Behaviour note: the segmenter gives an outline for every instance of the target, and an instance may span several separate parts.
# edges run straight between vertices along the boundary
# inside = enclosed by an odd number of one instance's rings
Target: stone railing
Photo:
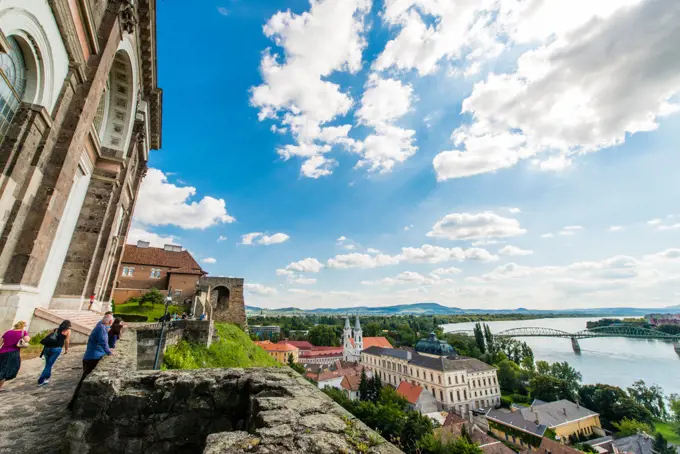
[[[137,331],[131,330],[119,342],[116,356],[105,358],[82,385],[67,435],[68,453],[106,453],[115,452],[136,453],[201,452],[205,454],[274,453],[364,453],[395,454],[401,452],[336,404],[326,395],[289,368],[215,369],[202,369],[186,371],[142,371],[137,368]]]
[[[179,320],[177,321],[167,322],[162,341],[163,344],[160,351],[160,362],[162,363],[164,354],[168,346],[175,345],[182,340],[207,346],[211,345],[214,332],[214,321]],[[160,336],[162,327],[162,323],[144,324],[135,325],[137,336],[137,368],[143,370],[152,369],[160,340]]]

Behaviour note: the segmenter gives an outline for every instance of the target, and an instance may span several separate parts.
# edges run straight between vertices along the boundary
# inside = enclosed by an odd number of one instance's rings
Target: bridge
[[[669,341],[674,343],[676,352],[680,353],[680,335],[673,335],[659,331],[635,326],[629,326],[621,324],[607,326],[587,329],[572,333],[550,328],[538,327],[526,327],[509,329],[493,334],[496,338],[540,337],[567,338],[571,339],[574,351],[580,352],[579,339],[621,337],[625,338],[642,339]],[[447,334],[454,334],[473,335],[473,330],[452,331]]]

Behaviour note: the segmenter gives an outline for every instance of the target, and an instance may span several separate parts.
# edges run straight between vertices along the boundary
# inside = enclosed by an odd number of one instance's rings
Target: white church
[[[342,339],[343,341],[343,360],[350,362],[359,362],[361,357],[361,352],[365,349],[373,346],[385,348],[394,348],[385,337],[363,337],[362,329],[360,323],[359,317],[357,314],[355,321],[354,329],[351,328],[350,323],[349,316],[345,317],[345,322]]]

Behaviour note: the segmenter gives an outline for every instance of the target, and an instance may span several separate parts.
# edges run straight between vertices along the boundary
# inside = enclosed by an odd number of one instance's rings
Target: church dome
[[[435,333],[431,333],[427,339],[422,339],[417,343],[415,348],[416,352],[425,354],[441,356],[456,356],[457,354],[454,348],[445,341],[438,340]]]

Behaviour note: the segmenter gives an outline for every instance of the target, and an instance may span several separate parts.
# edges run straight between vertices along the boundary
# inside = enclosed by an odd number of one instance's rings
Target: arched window
[[[26,74],[27,72],[27,67],[23,52],[19,44],[15,38],[11,36],[7,38],[10,45],[10,49],[9,53],[0,53],[0,141],[2,141],[23,98],[26,90],[27,82]]]

